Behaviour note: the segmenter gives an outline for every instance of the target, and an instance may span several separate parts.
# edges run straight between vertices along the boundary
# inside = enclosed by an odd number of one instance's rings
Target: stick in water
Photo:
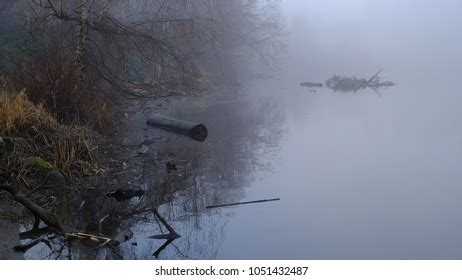
[[[257,200],[253,201],[241,202],[237,203],[223,204],[219,205],[207,206],[205,207],[206,209],[222,207],[232,206],[246,204],[260,203],[264,202],[277,201],[281,199],[279,198],[275,198],[273,199]]]

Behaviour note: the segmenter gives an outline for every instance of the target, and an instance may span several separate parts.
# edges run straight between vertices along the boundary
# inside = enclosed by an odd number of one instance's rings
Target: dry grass
[[[30,102],[24,92],[22,91],[14,97],[4,91],[0,91],[0,135],[8,137],[26,137],[35,135],[40,131],[55,131],[59,125],[55,118],[46,112],[42,104],[35,105]]]
[[[76,126],[71,128],[61,129],[59,133],[58,132],[51,143],[54,165],[60,169],[72,173],[76,171],[79,172],[88,171],[92,168],[92,164],[95,162],[93,154],[94,149],[91,145],[89,139],[89,131],[83,127]]]
[[[70,126],[61,124],[45,110],[44,106],[40,104],[36,105],[29,101],[24,91],[17,94],[10,94],[0,89],[0,136],[13,139],[14,149],[12,153],[0,155],[0,176],[14,182],[18,185],[31,189],[42,183],[43,179],[43,170],[37,167],[37,159],[50,164],[54,168],[58,169],[69,178],[74,178],[92,170],[94,161],[93,155],[94,151],[91,147],[89,130],[81,126]]]

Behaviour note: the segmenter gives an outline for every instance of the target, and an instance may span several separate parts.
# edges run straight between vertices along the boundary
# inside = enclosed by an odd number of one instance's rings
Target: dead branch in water
[[[366,88],[370,88],[376,91],[378,88],[385,87],[394,86],[396,83],[389,81],[382,82],[379,75],[383,69],[381,69],[368,79],[363,78],[359,79],[355,77],[346,77],[335,75],[328,79],[325,84],[330,89],[335,91],[346,92],[352,92],[356,93],[358,90],[362,90]]]
[[[155,215],[158,219],[165,227],[170,232],[167,234],[155,235],[148,238],[157,239],[166,239],[166,242],[159,247],[153,254],[153,256],[157,259],[160,253],[170,244],[176,239],[181,237],[168,223],[159,213],[156,207],[155,209],[154,207],[153,211]]]
[[[168,239],[165,243],[160,246],[153,254],[153,257],[154,255],[156,259],[157,259],[159,255],[168,245],[172,243],[175,239]]]
[[[381,69],[367,81],[369,82],[367,83],[372,83],[370,82],[374,81],[374,79],[378,78],[379,73],[383,70]]]
[[[34,227],[38,227],[39,220],[41,220],[48,226],[57,230],[62,230],[58,223],[57,219],[51,214],[50,214],[44,209],[33,202],[27,198],[14,187],[10,185],[0,185],[0,189],[8,192],[12,196],[14,200],[21,204],[26,208],[33,214],[36,219]]]
[[[34,240],[33,240],[25,244],[16,245],[14,248],[15,251],[23,253],[27,252],[28,250],[37,245],[40,243],[44,243],[51,251],[52,249],[49,241],[44,238],[39,238]]]
[[[178,234],[168,223],[159,213],[156,207],[155,209],[154,207],[153,211],[155,215],[159,220],[165,227],[169,232],[169,234],[165,234],[152,236],[149,238],[158,239],[176,239],[182,236]]]
[[[71,238],[73,238],[81,240],[89,240],[101,243],[100,246],[103,246],[109,244],[112,240],[111,238],[107,237],[84,233],[78,232],[74,233],[70,233],[66,234],[66,237]]]
[[[207,206],[205,207],[206,209],[215,208],[231,206],[246,204],[262,203],[264,202],[277,201],[281,199],[279,198],[274,198],[276,199],[271,199],[259,200],[243,202],[235,203],[225,204],[217,205]]]

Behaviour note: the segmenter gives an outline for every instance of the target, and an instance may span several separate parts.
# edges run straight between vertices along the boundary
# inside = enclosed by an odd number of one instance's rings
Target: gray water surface
[[[228,102],[218,105],[208,105],[202,108],[189,105],[187,109],[179,103],[178,117],[208,121],[210,137],[204,144],[195,145],[198,170],[194,171],[195,180],[188,192],[177,195],[177,202],[163,209],[168,213],[178,213],[171,216],[171,221],[190,212],[194,217],[174,223],[183,237],[175,241],[177,248],[167,248],[160,258],[171,258],[272,259],[410,259],[461,258],[462,223],[459,217],[461,192],[459,186],[461,178],[462,138],[456,127],[460,117],[457,92],[441,90],[441,83],[424,85],[400,81],[398,86],[382,91],[381,97],[371,90],[366,90],[355,95],[334,93],[324,88],[314,94],[294,85],[282,88],[277,81],[259,83],[241,91],[253,94],[240,102]],[[207,205],[269,198],[280,197],[281,201],[219,209],[203,209]]]
[[[148,183],[160,205],[159,210],[182,237],[174,241],[159,254],[160,259],[456,259],[462,258],[462,189],[462,135],[460,124],[462,119],[460,82],[462,71],[460,1],[373,1],[303,1],[287,0],[284,4],[289,34],[287,38],[288,48],[284,74],[271,81],[256,81],[240,89],[231,89],[224,93],[175,102],[168,112],[169,116],[205,123],[209,130],[209,138],[202,144],[175,135],[161,134],[167,138],[162,147],[155,142],[151,148],[173,156],[179,166],[178,170],[169,175],[169,183]],[[353,94],[335,93],[325,88],[312,92],[299,86],[300,81],[323,82],[334,74],[369,78],[379,69],[383,69],[382,77],[399,84],[376,93],[369,89]],[[134,238],[117,249],[117,257],[138,259],[153,258],[152,253],[165,242],[148,238],[161,232],[152,217],[132,218],[124,225],[134,232]],[[281,201],[214,209],[205,209],[209,205],[280,197]],[[74,258],[106,258],[105,254],[83,247],[74,249]],[[138,125],[143,126],[144,118]]]
[[[458,15],[462,7],[459,1],[441,1],[437,5],[431,1],[384,1],[372,4],[367,1],[327,1],[323,4],[306,1],[288,1],[289,50],[286,81],[260,82],[243,92],[254,96],[256,105],[270,98],[280,114],[272,119],[275,107],[253,109],[248,112],[237,106],[240,116],[258,113],[249,118],[269,118],[273,120],[261,125],[245,122],[237,125],[234,118],[221,114],[214,115],[227,130],[214,131],[212,126],[209,145],[221,145],[212,141],[218,137],[231,140],[221,147],[240,146],[242,155],[224,156],[218,148],[212,156],[226,159],[221,164],[234,175],[223,178],[225,182],[236,178],[254,178],[242,184],[243,194],[237,198],[247,200],[280,197],[280,202],[240,206],[206,213],[201,219],[209,224],[215,216],[221,217],[215,225],[213,240],[219,240],[209,250],[213,255],[196,256],[241,259],[449,259],[462,257],[461,183],[462,175],[462,150],[460,77],[462,73],[460,19]],[[397,86],[381,91],[380,96],[371,90],[350,94],[333,93],[324,88],[313,94],[298,86],[299,81],[324,81],[333,74],[340,74],[368,78],[381,68],[384,79],[395,81]],[[239,170],[244,165],[234,157],[248,158],[257,153],[256,160],[268,161],[268,168],[257,168],[250,160],[248,170]],[[252,131],[251,137],[244,137],[239,142],[225,136],[241,130],[242,126]],[[272,149],[267,151],[268,142],[255,136],[266,131],[277,138]],[[200,240],[209,240],[210,229],[204,226]]]

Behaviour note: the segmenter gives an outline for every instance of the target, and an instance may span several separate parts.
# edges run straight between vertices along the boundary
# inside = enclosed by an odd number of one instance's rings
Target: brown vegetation
[[[10,94],[2,90],[0,94],[0,134],[3,140],[8,138],[13,148],[3,152],[0,156],[0,175],[5,182],[10,182],[19,187],[30,190],[44,183],[49,172],[55,169],[63,173],[69,178],[78,177],[84,172],[90,171],[94,162],[93,151],[90,145],[90,138],[88,130],[80,126],[70,126],[61,124],[45,110],[42,104],[35,105],[27,99],[24,91],[17,94]]]

